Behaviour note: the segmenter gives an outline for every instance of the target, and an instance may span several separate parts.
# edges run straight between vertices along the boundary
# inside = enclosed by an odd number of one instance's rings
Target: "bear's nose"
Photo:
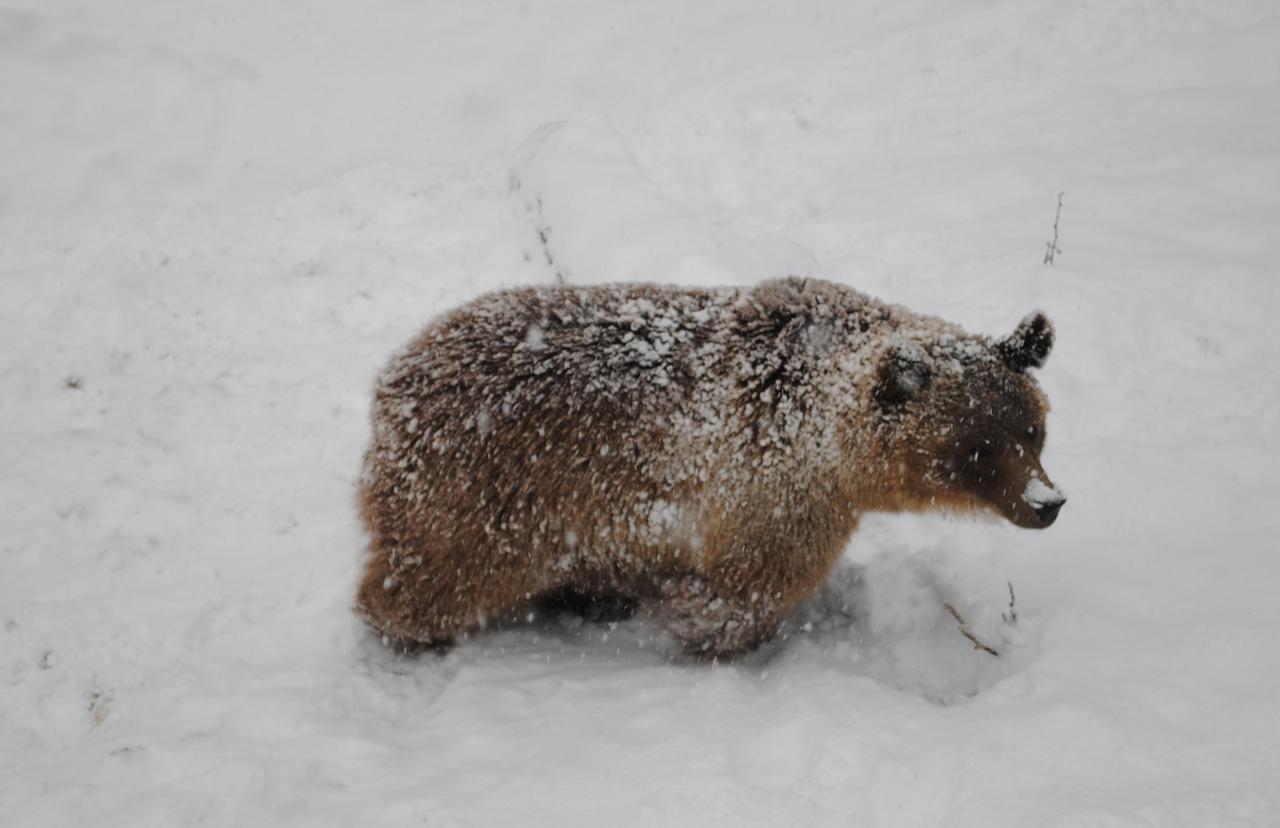
[[[1051,501],[1038,506],[1035,510],[1041,522],[1043,527],[1048,527],[1055,521],[1062,506],[1067,500],[1063,499]]]

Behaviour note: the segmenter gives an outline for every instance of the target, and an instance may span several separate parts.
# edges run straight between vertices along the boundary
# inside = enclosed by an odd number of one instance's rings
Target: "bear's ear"
[[[881,358],[878,370],[877,382],[873,392],[874,397],[882,406],[891,407],[905,403],[929,385],[932,379],[932,373],[925,352],[917,344],[892,345]]]
[[[1012,334],[996,343],[996,347],[1004,362],[1015,371],[1024,372],[1030,368],[1039,368],[1043,366],[1052,348],[1054,341],[1054,333],[1053,326],[1042,312],[1034,312],[1023,319]]]

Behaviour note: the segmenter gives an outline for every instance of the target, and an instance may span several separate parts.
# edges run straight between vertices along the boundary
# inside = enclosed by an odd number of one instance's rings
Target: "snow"
[[[1280,20],[1272,2],[825,2],[814,4],[473,3],[277,6],[231,0],[200,10],[159,3],[17,1],[0,10],[0,552],[0,810],[10,825],[686,824],[1037,825],[1273,825],[1280,821],[1280,627],[1277,493],[1280,209]],[[428,319],[489,289],[554,281],[558,272],[573,285],[639,277],[711,286],[789,274],[820,276],[999,337],[1035,307],[1053,319],[1058,341],[1039,377],[1051,400],[1045,468],[1073,494],[1054,527],[1037,533],[994,523],[893,516],[865,520],[836,575],[769,648],[737,663],[708,666],[681,661],[647,620],[595,626],[547,616],[487,631],[442,657],[400,658],[366,633],[350,610],[364,542],[353,505],[373,376]],[[1064,192],[1056,265],[1041,266],[1059,192]],[[973,649],[946,604],[1000,657]]]
[[[1028,482],[1022,496],[1023,500],[1034,507],[1039,507],[1050,504],[1065,502],[1065,496],[1057,487],[1047,484],[1042,479],[1032,477]]]

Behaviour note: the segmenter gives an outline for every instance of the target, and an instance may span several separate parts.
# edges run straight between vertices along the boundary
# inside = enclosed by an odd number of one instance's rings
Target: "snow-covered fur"
[[[645,284],[517,289],[490,294],[436,320],[391,362],[378,383],[372,414],[374,432],[360,484],[360,499],[372,546],[357,605],[374,629],[398,644],[441,643],[558,591],[636,602],[664,621],[690,651],[723,656],[749,649],[768,637],[785,614],[822,584],[865,510],[988,509],[1024,526],[1047,526],[1064,500],[1039,467],[1046,401],[1025,369],[1043,364],[1053,333],[1043,315],[1029,316],[1009,338],[995,342],[826,281],[789,278],[749,288],[702,290]]]

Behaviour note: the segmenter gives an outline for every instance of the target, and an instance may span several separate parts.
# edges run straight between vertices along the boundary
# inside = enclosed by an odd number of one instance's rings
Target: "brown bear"
[[[581,605],[637,605],[661,620],[691,653],[722,657],[751,649],[769,637],[781,619],[825,580],[865,511],[992,511],[1025,528],[1047,527],[1065,500],[1040,466],[1048,404],[1028,370],[1043,365],[1054,338],[1043,314],[1029,315],[1010,336],[995,341],[822,280],[789,278],[749,288],[687,289],[649,284],[527,288],[491,293],[437,319],[392,360],[379,380],[372,409],[373,434],[358,493],[372,544],[356,606],[374,629],[397,646],[440,645],[547,596],[571,596]]]

